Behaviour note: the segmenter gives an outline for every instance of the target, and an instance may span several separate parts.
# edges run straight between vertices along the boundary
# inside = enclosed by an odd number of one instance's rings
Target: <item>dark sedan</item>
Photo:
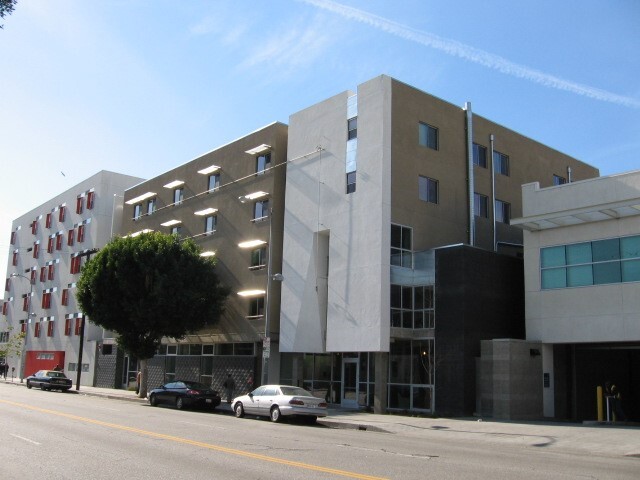
[[[55,390],[68,391],[72,386],[72,380],[67,377],[63,372],[52,370],[41,370],[26,378],[26,388],[39,387],[43,390]]]
[[[162,404],[172,405],[179,409],[190,407],[214,409],[221,403],[221,398],[218,392],[205,385],[198,382],[188,381],[173,381],[154,389],[149,392],[149,401],[150,405],[155,406]]]

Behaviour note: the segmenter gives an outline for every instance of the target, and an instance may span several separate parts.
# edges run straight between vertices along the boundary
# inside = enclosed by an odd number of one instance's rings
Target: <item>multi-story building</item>
[[[604,387],[607,380],[615,383],[621,392],[623,409],[629,419],[640,420],[640,170],[553,187],[537,182],[522,186],[524,211],[513,223],[524,230],[524,248],[526,319],[526,339],[541,343],[544,415],[551,418],[597,419],[597,386]]]
[[[25,334],[21,355],[4,359],[21,379],[40,369],[52,368],[57,364],[75,379],[80,368],[82,385],[93,385],[97,372],[97,354],[104,330],[89,322],[85,322],[75,298],[74,291],[81,267],[91,253],[109,241],[113,232],[113,225],[119,223],[117,204],[125,189],[143,179],[106,171],[101,171],[13,221],[10,242],[10,247],[0,323],[0,342],[9,342],[13,336],[21,332]],[[83,352],[78,363],[80,348]]]
[[[279,286],[282,258],[282,240],[287,144],[287,125],[273,123],[125,191],[125,212],[120,232],[124,235],[131,235],[150,230],[176,234],[194,240],[203,250],[203,255],[216,255],[219,279],[233,291],[225,303],[225,310],[218,324],[181,339],[165,339],[158,354],[149,362],[149,385],[154,386],[177,377],[198,380],[222,390],[222,382],[232,373],[238,390],[245,390],[255,383],[260,385],[263,370],[278,372],[277,356],[268,359],[269,349],[264,340],[271,338],[271,331],[278,331]],[[135,359],[126,359],[125,370],[135,371]]]
[[[369,406],[376,411],[407,410],[468,415],[475,410],[475,359],[480,354],[480,340],[501,337],[524,338],[524,308],[522,294],[521,229],[510,225],[510,218],[522,215],[521,184],[536,181],[545,186],[598,176],[598,170],[475,114],[468,103],[463,109],[386,76],[381,76],[290,116],[284,223],[284,251],[279,343],[282,382],[303,384],[317,395],[345,406]]]

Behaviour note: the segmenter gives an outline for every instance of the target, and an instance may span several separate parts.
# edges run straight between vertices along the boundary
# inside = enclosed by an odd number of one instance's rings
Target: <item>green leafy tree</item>
[[[22,351],[24,345],[25,333],[21,332],[11,336],[12,327],[8,327],[9,335],[10,335],[9,340],[5,343],[0,344],[0,358],[4,358],[6,363],[10,357],[17,357],[21,355]]]
[[[0,0],[0,18],[3,18],[2,19],[7,15],[11,14],[13,12],[14,8],[17,3],[17,0]],[[2,29],[4,25],[0,24],[0,29]]]
[[[229,292],[228,288],[220,284],[212,257],[200,257],[200,248],[191,240],[181,241],[177,236],[151,232],[132,237],[114,238],[92,258],[85,265],[77,285],[77,299],[83,311],[95,324],[118,334],[117,342],[126,351],[140,360],[141,381],[139,397],[146,397],[147,381],[146,368],[147,360],[154,356],[163,337],[180,338],[217,322],[223,310],[224,302]]]

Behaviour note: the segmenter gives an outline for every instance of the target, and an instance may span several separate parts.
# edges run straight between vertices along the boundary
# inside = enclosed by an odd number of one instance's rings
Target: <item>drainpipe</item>
[[[567,167],[567,169],[568,183],[572,183],[572,171],[571,167]]]
[[[469,244],[474,247],[475,241],[474,195],[474,180],[473,157],[473,124],[471,104],[470,102],[466,102],[464,108],[466,115],[466,131],[467,153],[468,184],[469,212]]]
[[[494,252],[497,252],[496,215],[495,214],[495,173],[493,157],[494,153],[494,140],[495,138],[493,134],[490,134],[490,159],[491,171],[490,169],[491,177],[492,206],[493,226],[493,238]]]

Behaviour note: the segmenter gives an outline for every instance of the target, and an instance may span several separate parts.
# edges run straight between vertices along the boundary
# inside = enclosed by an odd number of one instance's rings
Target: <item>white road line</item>
[[[35,441],[15,434],[9,434],[14,437],[30,443],[37,445],[41,445],[41,443]]]

